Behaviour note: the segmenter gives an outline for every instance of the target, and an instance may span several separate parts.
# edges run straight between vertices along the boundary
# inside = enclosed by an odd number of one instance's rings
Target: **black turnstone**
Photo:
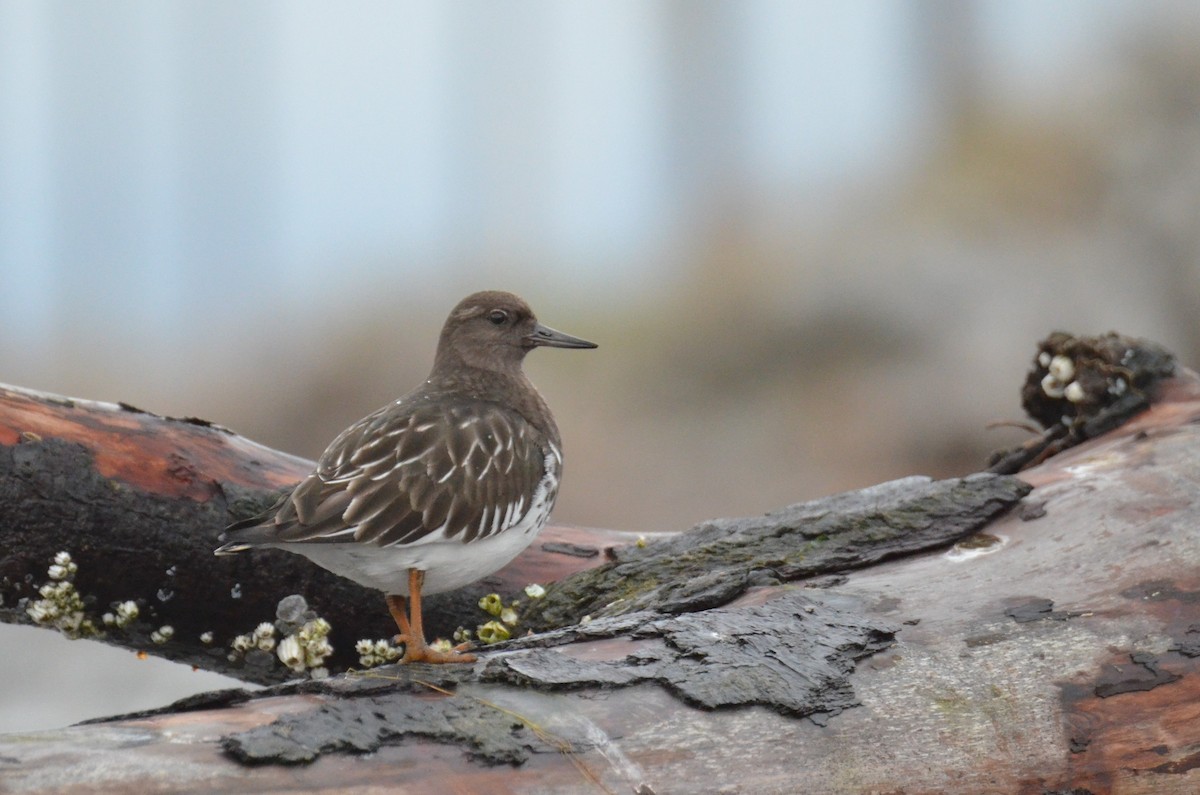
[[[323,452],[314,471],[267,513],[230,525],[222,536],[218,556],[257,547],[273,547],[300,554],[334,573],[383,592],[400,632],[404,662],[471,662],[475,657],[457,650],[442,653],[427,646],[422,626],[421,595],[457,589],[503,567],[527,547],[545,524],[556,499],[562,464],[561,437],[549,408],[521,368],[525,355],[535,347],[596,348],[595,344],[541,325],[523,300],[509,292],[487,291],[467,296],[452,310],[441,332],[432,372],[420,387],[349,426]]]

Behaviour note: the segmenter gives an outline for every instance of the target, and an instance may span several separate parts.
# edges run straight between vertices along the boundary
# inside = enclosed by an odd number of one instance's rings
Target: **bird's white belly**
[[[543,493],[520,521],[502,532],[465,543],[460,540],[440,540],[382,547],[355,542],[341,543],[282,543],[274,546],[304,556],[327,570],[365,586],[391,594],[408,595],[408,570],[414,568],[425,571],[423,594],[439,593],[459,588],[499,570],[527,548],[546,523],[551,508]]]

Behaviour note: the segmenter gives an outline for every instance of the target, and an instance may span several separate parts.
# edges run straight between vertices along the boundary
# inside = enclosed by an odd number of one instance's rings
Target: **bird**
[[[394,642],[405,645],[401,662],[468,663],[477,659],[460,646],[446,652],[429,646],[424,636],[421,596],[457,589],[500,569],[524,550],[544,527],[558,495],[563,460],[561,435],[549,407],[522,369],[524,358],[534,348],[592,349],[596,344],[542,325],[524,300],[506,291],[483,291],[467,296],[454,307],[441,330],[431,373],[420,386],[347,427],[326,447],[314,470],[268,511],[232,524],[221,535],[215,555],[229,555],[255,548],[276,548],[299,554],[329,571],[381,592],[399,631]]]

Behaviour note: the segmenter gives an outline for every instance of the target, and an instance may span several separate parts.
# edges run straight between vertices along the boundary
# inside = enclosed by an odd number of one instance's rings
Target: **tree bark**
[[[581,560],[586,571],[560,579],[526,620],[539,626],[580,622],[490,648],[476,665],[387,667],[334,678],[201,696],[160,711],[0,741],[5,784],[26,791],[83,791],[119,787],[144,790],[390,787],[399,791],[528,792],[1112,792],[1196,792],[1200,763],[1200,543],[1194,529],[1200,521],[1200,381],[1188,372],[1161,385],[1150,408],[1114,431],[1058,453],[1015,478],[992,475],[936,482],[913,478],[751,519],[709,522],[685,534]],[[189,454],[185,460],[203,475],[172,488],[212,513],[195,528],[207,550],[230,512],[232,475],[214,490],[206,473],[237,471]],[[44,506],[91,496],[33,475],[46,467],[21,468],[21,448],[54,449],[49,431],[18,444],[20,427],[0,437],[16,468],[0,480],[33,478]],[[99,443],[84,461],[124,488],[163,494],[177,476],[117,475]],[[76,550],[104,550],[105,539],[84,537],[107,526],[76,506]],[[266,465],[250,469],[263,496],[295,475],[268,478]],[[45,526],[1,501],[7,525]],[[323,608],[321,583],[311,579],[303,592]],[[228,621],[242,632],[254,625],[234,607]],[[80,552],[77,584],[88,593],[87,560]],[[29,555],[41,566],[52,545]],[[274,576],[260,566],[258,583]]]

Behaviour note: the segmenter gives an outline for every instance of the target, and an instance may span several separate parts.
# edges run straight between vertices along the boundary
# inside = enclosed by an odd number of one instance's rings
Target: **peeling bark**
[[[715,520],[703,523],[680,535],[613,550],[611,562],[555,582],[544,598],[532,604],[524,619],[535,630],[561,627],[591,617],[617,615],[646,609],[675,614],[725,605],[754,585],[774,585],[862,568],[889,559],[948,545],[976,531],[1017,502],[1031,487],[1016,478],[979,474],[967,478],[938,481],[914,477],[792,506],[760,517]]]

